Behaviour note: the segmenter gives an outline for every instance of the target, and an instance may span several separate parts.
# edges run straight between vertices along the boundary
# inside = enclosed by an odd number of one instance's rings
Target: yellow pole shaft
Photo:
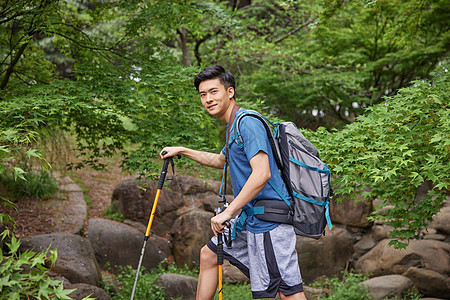
[[[161,189],[158,189],[156,193],[155,199],[153,205],[150,217],[147,228],[145,235],[147,238],[150,234],[150,231],[154,217],[158,201],[161,191]]]
[[[219,300],[223,300],[223,286],[222,269],[222,265],[218,265],[218,294]]]

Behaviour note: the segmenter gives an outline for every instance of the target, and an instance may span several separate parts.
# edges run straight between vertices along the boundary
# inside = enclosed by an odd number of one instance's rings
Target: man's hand
[[[173,157],[177,155],[181,154],[184,148],[182,147],[164,147],[160,153],[160,157],[161,159],[165,159],[169,157]],[[166,152],[164,155],[161,153]]]
[[[211,228],[215,236],[217,236],[217,233],[222,233],[224,232],[225,224],[228,221],[232,218],[232,214],[230,214],[226,210],[221,213],[211,218]]]
[[[182,155],[191,159],[203,165],[212,167],[217,168],[224,168],[225,159],[224,155],[221,153],[216,154],[202,151],[199,151],[184,147],[164,147],[160,153],[160,158],[165,159],[168,157],[172,157],[178,155]],[[165,150],[167,153],[163,155],[163,153]]]

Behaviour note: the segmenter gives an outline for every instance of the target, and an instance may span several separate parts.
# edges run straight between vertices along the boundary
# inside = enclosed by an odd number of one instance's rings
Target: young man
[[[211,228],[215,236],[202,248],[200,256],[200,271],[197,292],[197,299],[213,299],[218,284],[217,249],[217,233],[225,232],[225,222],[229,221],[237,234],[230,249],[224,244],[224,258],[237,267],[250,279],[253,298],[274,298],[279,291],[281,299],[305,299],[295,246],[296,242],[296,235],[291,225],[268,222],[260,220],[253,215],[248,215],[242,212],[252,208],[256,201],[264,199],[273,199],[273,201],[283,201],[280,197],[268,183],[269,178],[283,192],[286,198],[290,199],[279,173],[272,152],[265,128],[260,121],[252,117],[247,117],[240,120],[240,131],[245,144],[243,152],[235,142],[229,146],[229,165],[234,195],[234,199],[224,211],[211,219]],[[227,123],[227,135],[231,127],[229,123],[235,104],[235,80],[232,74],[225,71],[221,66],[214,65],[206,67],[195,79],[195,86],[200,95],[202,104],[208,113]],[[216,168],[223,168],[225,163],[225,148],[218,154],[199,151],[183,147],[165,147],[162,151],[166,151],[166,155],[161,155],[162,159],[180,154],[190,158],[204,165]],[[244,225],[240,230],[233,224],[240,218]],[[242,209],[239,217],[231,220],[233,215]]]

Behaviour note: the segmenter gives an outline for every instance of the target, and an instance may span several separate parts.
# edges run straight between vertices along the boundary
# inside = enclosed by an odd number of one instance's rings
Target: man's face
[[[226,89],[219,79],[212,79],[201,82],[199,86],[199,92],[202,104],[208,113],[220,119],[224,118],[225,114],[230,107],[231,100],[234,95],[234,88],[230,87]]]

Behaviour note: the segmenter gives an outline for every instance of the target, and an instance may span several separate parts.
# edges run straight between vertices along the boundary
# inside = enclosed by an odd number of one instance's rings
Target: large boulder
[[[376,244],[375,240],[372,233],[370,233],[362,235],[361,239],[354,245],[354,253],[352,257],[352,261],[356,261],[360,257],[372,249]]]
[[[223,267],[223,276],[224,280],[230,283],[234,284],[247,282],[248,283],[250,282],[248,277],[243,274],[241,270],[227,261],[228,260],[224,260]]]
[[[68,284],[64,285],[65,290],[66,289],[76,289],[71,293],[69,295],[70,298],[76,300],[81,300],[88,296],[92,299],[101,300],[111,300],[110,296],[106,293],[106,291],[99,287],[83,283],[78,283],[76,284]]]
[[[450,245],[444,242],[433,240],[411,240],[406,249],[400,250],[388,245],[390,239],[385,239],[380,242],[370,251],[361,257],[356,263],[355,267],[358,273],[369,273],[374,276],[378,276],[394,274],[401,274],[410,278],[421,292],[431,296],[438,296],[446,293],[450,295],[450,287],[448,281],[448,277],[450,274]],[[426,277],[436,279],[434,280],[425,280]]]
[[[125,266],[130,265],[136,269],[141,253],[144,241],[144,235],[137,229],[131,226],[118,222],[110,220],[98,218],[93,218],[89,220],[89,225],[87,231],[87,237],[91,244],[99,264],[103,267],[109,265],[114,273],[119,266]],[[166,257],[163,251],[156,247],[152,240],[148,240],[146,244],[142,265],[148,269],[157,267],[162,260]]]
[[[450,235],[450,206],[447,206],[442,208],[440,212],[433,217],[433,221],[430,226],[431,227],[436,229],[437,231]]]
[[[219,206],[218,201],[221,199],[217,196],[220,186],[220,182],[185,176],[176,176],[173,180],[168,181],[161,192],[157,205],[156,211],[152,226],[152,231],[162,237],[169,233],[171,227],[179,216],[196,209],[206,209],[212,212],[215,207]],[[113,208],[120,210],[126,219],[138,221],[146,226],[152,209],[156,194],[157,186],[157,181],[145,182],[146,186],[146,190],[139,188],[136,177],[131,177],[123,180],[114,190],[112,198],[112,204]]]
[[[407,271],[410,267],[416,267],[434,270],[443,274],[450,274],[450,245],[441,241],[431,240],[411,240],[406,250],[396,249],[392,246],[388,246],[390,239],[385,239],[380,242],[370,251],[361,257],[356,263],[356,271],[363,273],[369,273],[375,276],[379,276],[393,274],[402,274]]]
[[[162,275],[156,280],[155,284],[159,286],[163,287],[166,293],[166,299],[172,299],[177,298],[185,300],[195,300],[198,280],[196,278],[184,275],[168,273]]]
[[[369,287],[370,294],[376,299],[394,299],[401,299],[404,293],[408,290],[412,289],[414,285],[411,279],[407,277],[400,275],[387,275],[383,276],[372,278],[363,282],[362,285]]]
[[[353,236],[344,228],[335,225],[331,231],[327,229],[324,236],[317,240],[305,237],[297,236],[297,242],[296,246],[301,273],[304,281],[309,283],[318,277],[323,275],[330,276],[334,275],[345,269],[348,262],[351,258],[353,254]]]
[[[450,277],[446,274],[442,274],[438,272],[428,269],[413,267],[411,267],[403,274],[413,281],[418,290],[426,296],[430,296],[448,299],[450,292]]]
[[[199,210],[195,210],[183,215],[177,219],[172,228],[172,241],[173,253],[175,261],[178,266],[184,266],[185,264],[191,267],[198,265],[200,258],[200,250],[211,238],[213,234],[211,230],[211,221],[210,221],[214,214],[213,213]]]
[[[87,239],[77,235],[69,233],[52,233],[48,234],[37,235],[30,238],[26,238],[22,240],[20,251],[30,250],[38,252],[44,251],[49,247],[53,250],[57,250],[57,259],[55,264],[52,268],[53,271],[60,274],[66,278],[72,283],[85,283],[90,285],[99,286],[101,279],[101,273],[93,250],[90,243]]]
[[[373,211],[373,206],[371,201],[369,200],[362,199],[362,197],[358,195],[355,199],[348,198],[339,203],[337,203],[335,199],[337,199],[341,196],[336,195],[331,199],[330,208],[330,216],[333,223],[338,223],[340,224],[358,227],[365,228],[371,227],[373,223],[367,219]]]
[[[112,197],[112,204],[113,208],[121,211],[125,218],[140,222],[147,225],[156,195],[157,187],[157,182],[152,181],[144,183],[148,185],[145,190],[139,187],[136,177],[125,178],[114,190]],[[170,181],[164,188],[159,197],[151,230],[159,236],[163,236],[169,232],[171,226],[177,217],[177,210],[184,205],[184,199],[180,189],[175,181]]]

